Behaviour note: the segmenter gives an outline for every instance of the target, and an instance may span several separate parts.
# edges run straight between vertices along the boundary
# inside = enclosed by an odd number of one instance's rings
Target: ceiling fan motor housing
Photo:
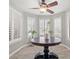
[[[49,6],[45,3],[43,3],[39,6],[42,8],[47,8]]]

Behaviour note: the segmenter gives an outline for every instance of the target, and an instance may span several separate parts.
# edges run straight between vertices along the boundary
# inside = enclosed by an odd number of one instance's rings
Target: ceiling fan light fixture
[[[40,8],[40,12],[46,12],[48,8],[47,7],[46,5],[41,5]]]
[[[47,10],[47,8],[40,8],[40,12],[46,12]]]

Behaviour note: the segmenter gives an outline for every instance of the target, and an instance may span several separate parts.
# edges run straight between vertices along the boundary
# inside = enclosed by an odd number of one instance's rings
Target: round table
[[[48,39],[47,39],[43,37],[38,37],[40,38],[35,38],[31,40],[31,43],[38,46],[43,46],[44,48],[43,53],[38,53],[35,57],[34,59],[58,59],[58,57],[55,53],[51,52],[49,52],[49,46],[53,46],[57,45],[61,43],[61,39],[56,37],[51,37]]]

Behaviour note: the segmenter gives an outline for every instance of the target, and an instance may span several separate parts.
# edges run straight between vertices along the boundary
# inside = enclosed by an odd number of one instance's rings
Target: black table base
[[[35,57],[34,59],[58,59],[58,56],[52,52],[49,52],[48,46],[44,46],[44,53],[38,53]]]

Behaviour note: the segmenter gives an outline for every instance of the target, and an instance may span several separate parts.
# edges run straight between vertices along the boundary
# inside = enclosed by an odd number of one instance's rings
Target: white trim
[[[9,54],[9,58],[19,51],[26,46],[28,45],[24,45],[22,46],[13,52]]]

